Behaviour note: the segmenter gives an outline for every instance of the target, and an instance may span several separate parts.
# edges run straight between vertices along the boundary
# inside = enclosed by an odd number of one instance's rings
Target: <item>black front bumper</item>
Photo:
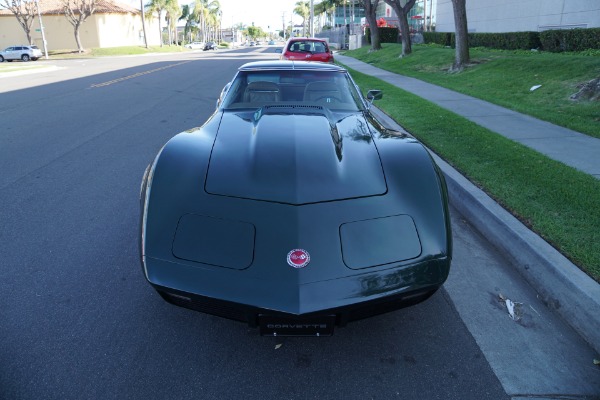
[[[414,291],[383,297],[355,304],[298,315],[270,310],[183,292],[171,289],[155,286],[155,288],[164,300],[174,305],[217,316],[246,323],[253,328],[260,328],[261,335],[276,336],[330,336],[333,332],[334,326],[344,326],[349,322],[358,320],[396,310],[417,304],[427,299],[437,291],[440,286],[433,286]]]

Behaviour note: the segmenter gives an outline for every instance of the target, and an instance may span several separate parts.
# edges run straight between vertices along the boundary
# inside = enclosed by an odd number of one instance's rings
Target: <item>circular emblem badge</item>
[[[287,261],[289,265],[295,268],[302,268],[306,266],[310,261],[310,256],[308,252],[302,249],[294,249],[289,252],[287,256]]]

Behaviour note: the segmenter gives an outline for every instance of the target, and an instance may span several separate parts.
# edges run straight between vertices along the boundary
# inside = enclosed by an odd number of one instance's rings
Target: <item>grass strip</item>
[[[415,78],[460,92],[588,135],[600,138],[600,101],[589,101],[585,100],[573,101],[568,97],[578,92],[580,85],[600,76],[600,55],[565,54],[525,51],[507,51],[478,48],[469,49],[473,64],[462,73],[449,73],[448,69],[454,60],[454,50],[435,45],[414,45],[412,55],[398,59],[402,45],[384,43],[380,51],[368,53],[368,47],[346,52],[345,54],[386,70]],[[529,91],[534,85],[542,85],[538,90]]]
[[[377,106],[393,118],[409,132],[452,165],[530,228],[550,243],[594,279],[600,282],[600,181],[493,132],[397,87],[356,71],[350,70],[354,79],[364,92],[371,88],[384,90],[384,98],[377,102]]]

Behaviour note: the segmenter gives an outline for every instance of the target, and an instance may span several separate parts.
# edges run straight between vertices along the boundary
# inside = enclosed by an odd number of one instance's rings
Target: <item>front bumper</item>
[[[166,301],[176,305],[205,313],[248,323],[252,327],[259,326],[261,316],[276,317],[292,321],[302,321],[308,319],[333,316],[336,326],[344,326],[346,323],[416,304],[429,298],[446,280],[450,264],[450,259],[445,257],[382,270],[358,273],[337,279],[306,283],[267,281],[243,278],[243,271],[223,271],[207,270],[156,259],[145,258],[147,279]]]

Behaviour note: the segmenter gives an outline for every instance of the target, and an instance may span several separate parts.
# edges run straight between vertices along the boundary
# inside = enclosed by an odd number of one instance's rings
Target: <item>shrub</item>
[[[589,28],[587,29],[551,30],[544,31],[540,33],[540,39],[543,50],[554,52],[577,51],[583,51],[593,49],[600,49],[600,28]]]

